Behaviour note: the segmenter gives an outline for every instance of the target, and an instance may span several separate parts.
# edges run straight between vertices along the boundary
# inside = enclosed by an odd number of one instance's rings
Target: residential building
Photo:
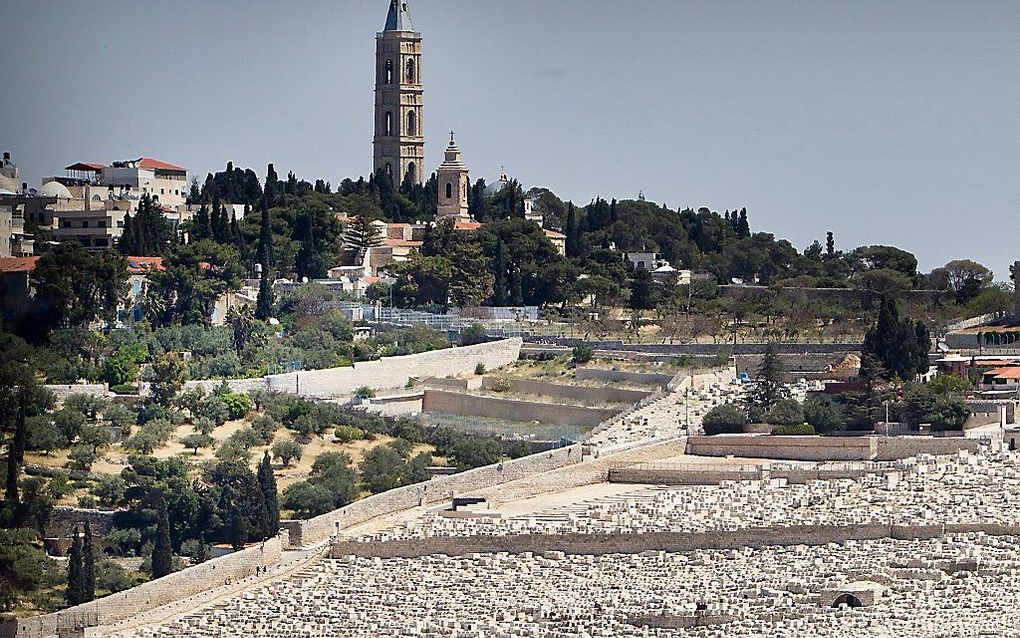
[[[116,242],[123,233],[127,211],[115,209],[97,208],[97,209],[54,211],[52,217],[52,235],[55,241],[74,239],[90,250],[105,250],[115,247]]]
[[[40,257],[8,257],[0,258],[0,312],[6,324],[13,323],[27,306],[27,302],[31,295],[30,276]]]
[[[141,320],[144,316],[144,301],[148,293],[148,276],[151,272],[164,270],[162,257],[136,256],[126,256],[128,271],[128,292],[126,300],[119,310],[118,315],[123,323],[133,323]]]
[[[7,204],[0,204],[0,258],[7,257],[22,257],[31,256],[34,252],[34,239],[33,235],[25,232],[24,206],[12,202]]]

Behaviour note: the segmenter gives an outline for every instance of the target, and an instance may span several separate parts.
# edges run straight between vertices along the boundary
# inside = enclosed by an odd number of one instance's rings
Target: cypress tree
[[[493,261],[494,281],[492,298],[495,306],[503,306],[507,305],[508,284],[507,261],[506,249],[501,240],[497,238],[496,253]]]
[[[261,203],[261,215],[259,241],[257,249],[257,261],[263,265],[263,270],[268,268],[274,263],[273,250],[273,242],[270,222],[268,198],[263,196]]]
[[[614,225],[618,220],[617,203],[614,197],[610,204],[609,221],[609,225]]]
[[[88,602],[95,599],[96,580],[95,579],[95,558],[94,554],[92,533],[90,523],[86,521],[84,528],[84,537],[82,547],[82,555],[81,559],[82,567],[82,602]]]
[[[248,525],[238,507],[232,505],[230,509],[229,540],[235,551],[241,550],[248,539]]]
[[[566,239],[566,257],[577,257],[578,248],[579,232],[575,208],[572,202],[568,204],[567,218],[565,231]]]
[[[262,538],[268,538],[276,535],[279,530],[279,508],[277,486],[271,463],[270,454],[266,452],[260,464],[257,476],[260,489],[262,493],[263,506]]]
[[[750,231],[747,216],[746,208],[742,208],[740,211],[736,229],[738,238],[745,238],[750,237]]]
[[[154,579],[164,577],[172,572],[172,549],[168,516],[166,502],[160,502],[157,532],[151,555],[151,571]]]
[[[18,482],[20,471],[20,465],[17,463],[13,442],[8,444],[6,485],[5,494],[5,500],[10,503],[16,505],[19,501]]]
[[[753,387],[747,398],[750,410],[760,412],[760,414],[751,414],[752,419],[756,420],[779,401],[789,398],[790,394],[783,381],[783,372],[782,365],[774,344],[770,341],[766,347],[765,353]]]
[[[73,527],[73,536],[69,554],[68,567],[68,574],[67,585],[65,591],[65,599],[68,604],[72,606],[77,605],[84,602],[84,575],[82,558],[83,548],[78,526]]]
[[[278,183],[279,179],[273,164],[269,162],[268,166],[264,192],[264,201],[268,201],[270,205],[274,204],[278,189]]]

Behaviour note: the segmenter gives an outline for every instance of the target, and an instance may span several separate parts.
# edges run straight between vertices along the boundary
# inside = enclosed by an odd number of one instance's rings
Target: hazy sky
[[[474,177],[496,178],[501,164],[527,186],[549,186],[563,198],[586,204],[593,196],[632,198],[642,189],[649,200],[718,210],[747,207],[753,229],[771,231],[802,248],[831,228],[840,247],[887,242],[914,251],[925,270],[959,257],[975,258],[1007,278],[1006,264],[1020,256],[1020,2],[773,1],[583,0],[410,0],[415,28],[423,33],[428,169],[438,165],[452,127]],[[11,151],[31,185],[75,161],[109,161],[147,155],[186,166],[201,178],[231,161],[264,174],[267,161],[310,181],[362,175],[371,171],[374,35],[383,26],[389,0],[263,1],[0,0],[1,148]]]

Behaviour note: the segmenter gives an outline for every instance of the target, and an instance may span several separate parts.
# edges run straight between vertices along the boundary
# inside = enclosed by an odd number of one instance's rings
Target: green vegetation
[[[713,408],[704,416],[702,424],[706,434],[711,435],[730,433],[741,433],[747,422],[747,414],[745,408],[735,403],[727,403]]]

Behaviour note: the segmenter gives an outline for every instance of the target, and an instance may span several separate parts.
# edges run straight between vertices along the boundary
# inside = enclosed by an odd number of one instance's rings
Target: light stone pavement
[[[655,636],[793,638],[834,637],[877,637],[1020,636],[1020,588],[1015,559],[1018,538],[971,535],[922,542],[866,541],[816,547],[796,546],[735,550],[600,556],[476,555],[457,559],[438,556],[415,559],[340,559],[323,561],[297,575],[265,585],[212,608],[158,627],[150,627],[116,635],[136,637],[333,637],[418,636],[466,638]],[[835,607],[825,593],[862,580],[872,582],[880,594],[875,607]],[[699,613],[726,617],[726,624],[682,629],[652,629],[642,626],[650,615],[670,619],[694,619]]]

